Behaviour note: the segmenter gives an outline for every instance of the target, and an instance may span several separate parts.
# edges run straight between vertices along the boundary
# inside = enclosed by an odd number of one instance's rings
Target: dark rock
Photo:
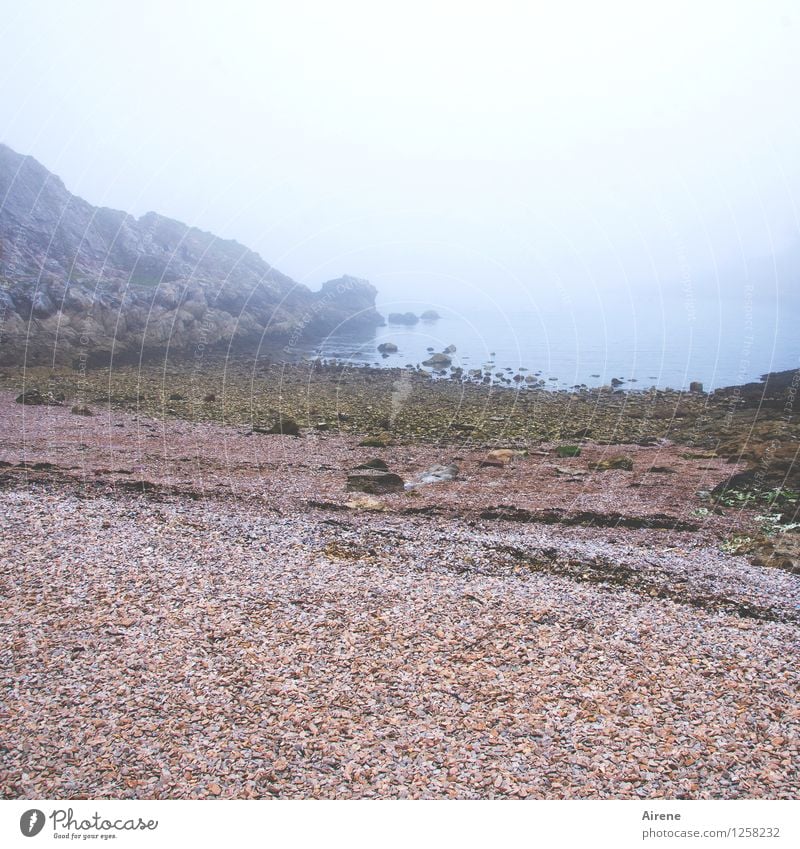
[[[385,432],[377,435],[368,437],[359,442],[359,446],[363,447],[386,448],[391,442],[391,435]]]
[[[16,403],[27,405],[43,405],[47,403],[45,399],[37,389],[31,389],[22,393],[15,399]]]
[[[180,401],[184,400],[184,396],[178,393],[171,393],[168,397],[169,402],[170,401]]]
[[[371,494],[380,494],[404,491],[404,481],[399,475],[379,469],[363,469],[349,473],[346,486],[348,491],[359,491]]]
[[[398,347],[395,343],[385,342],[387,343],[382,343],[377,346],[377,351],[383,354],[394,353],[398,352]]]
[[[206,403],[212,403],[216,401],[216,395],[213,393],[209,393],[204,396],[203,401]]]
[[[425,321],[434,321],[440,319],[440,315],[434,310],[426,310],[421,313],[420,318]]]
[[[76,405],[71,408],[71,412],[76,415],[78,415],[90,417],[94,415],[92,411],[88,406],[84,405]]]
[[[703,382],[694,381],[690,383],[689,391],[693,393],[703,393]]]
[[[394,324],[413,325],[419,322],[419,318],[414,313],[410,312],[404,313],[390,313],[388,316],[388,320],[390,324]]]
[[[300,428],[298,424],[292,417],[280,416],[271,426],[265,429],[253,427],[254,432],[266,434],[296,436],[300,436]]]
[[[381,459],[377,458],[373,458],[355,467],[357,469],[376,469],[386,471],[388,471],[388,465]]]
[[[448,355],[444,353],[436,353],[422,363],[423,365],[439,369],[445,368],[451,365],[452,361]]]
[[[609,458],[596,462],[592,462],[588,464],[589,468],[595,471],[622,470],[633,471],[633,462],[631,458],[621,455],[615,457]]]

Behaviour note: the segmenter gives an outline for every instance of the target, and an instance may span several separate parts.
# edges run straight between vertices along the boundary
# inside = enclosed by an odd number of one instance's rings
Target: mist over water
[[[692,381],[701,381],[708,390],[759,379],[762,373],[799,367],[800,344],[792,305],[742,292],[738,299],[686,298],[672,294],[652,304],[619,298],[605,304],[588,300],[564,306],[546,298],[541,304],[505,303],[501,300],[482,305],[473,301],[462,306],[418,301],[378,299],[378,309],[384,314],[435,308],[442,318],[436,321],[421,321],[412,327],[393,323],[378,329],[374,340],[355,339],[346,333],[334,334],[307,353],[363,365],[377,365],[394,368],[419,365],[434,352],[454,344],[453,365],[466,371],[479,368],[492,374],[495,383],[512,378],[514,374],[537,375],[549,389],[562,389],[582,384],[592,387],[609,384],[612,378],[625,380],[625,389],[666,388],[687,389]],[[375,348],[384,341],[398,345],[398,351],[383,358]]]

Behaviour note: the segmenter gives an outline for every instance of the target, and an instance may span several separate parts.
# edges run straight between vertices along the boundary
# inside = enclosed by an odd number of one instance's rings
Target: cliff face
[[[29,364],[130,357],[166,351],[191,353],[197,346],[247,348],[317,337],[341,328],[368,333],[383,322],[374,305],[376,290],[366,281],[348,277],[326,283],[317,293],[283,275],[246,247],[150,212],[138,219],[120,211],[98,208],[71,194],[61,180],[37,162],[0,144],[0,364]]]

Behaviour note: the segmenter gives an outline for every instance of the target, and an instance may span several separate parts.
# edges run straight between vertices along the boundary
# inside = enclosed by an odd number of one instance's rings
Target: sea
[[[345,332],[333,333],[304,354],[350,365],[396,368],[420,367],[431,354],[453,345],[452,366],[468,372],[480,368],[492,381],[527,388],[532,382],[513,381],[513,375],[535,376],[540,386],[555,389],[608,385],[615,378],[628,390],[656,388],[688,389],[690,382],[701,382],[706,391],[756,380],[764,373],[800,367],[800,335],[797,331],[798,307],[773,299],[673,297],[652,303],[620,299],[603,304],[545,302],[539,305],[492,302],[488,304],[449,304],[438,297],[433,304],[418,300],[379,299],[376,307],[385,317],[391,312],[421,312],[434,308],[441,318],[409,325],[388,323],[368,339]],[[383,342],[396,344],[398,351],[383,357],[376,348]]]

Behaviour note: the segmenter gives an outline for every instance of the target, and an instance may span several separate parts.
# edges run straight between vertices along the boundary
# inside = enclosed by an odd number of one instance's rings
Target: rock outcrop
[[[374,306],[376,290],[366,281],[346,276],[326,283],[315,293],[270,266],[258,254],[237,243],[150,212],[138,219],[121,211],[95,207],[68,192],[62,181],[33,159],[0,144],[0,364],[118,360],[167,351],[195,355],[210,348],[290,347],[338,329],[369,334],[384,321]]]

